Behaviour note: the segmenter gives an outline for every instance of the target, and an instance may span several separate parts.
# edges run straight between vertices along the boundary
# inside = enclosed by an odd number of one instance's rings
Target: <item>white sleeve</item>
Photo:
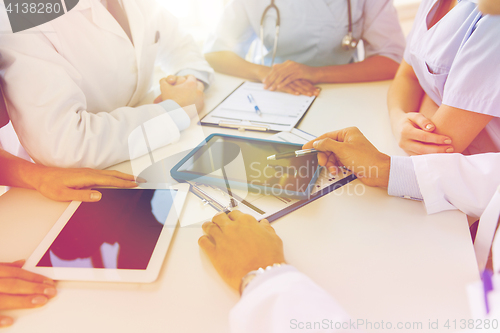
[[[399,63],[400,63],[403,57],[405,45],[405,38],[400,25],[397,13],[392,0],[368,0],[365,2],[364,15],[363,34],[362,38],[364,43],[365,53],[366,58],[377,55],[387,57]]]
[[[5,92],[9,105],[9,115],[21,142],[34,161],[48,166],[104,168],[132,158],[131,153],[135,156],[148,153],[145,145],[139,144],[135,147],[129,147],[129,137],[141,129],[141,125],[148,124],[148,132],[154,137],[151,143],[152,149],[174,142],[180,137],[179,129],[162,106],[150,104],[134,108],[130,107],[121,107],[117,109],[96,113],[87,112],[87,104],[86,97],[79,85],[80,73],[63,57],[55,49],[49,40],[41,33],[11,34],[0,34],[0,53],[2,57],[2,73],[5,84]],[[170,110],[180,108],[175,102],[171,101]]]
[[[458,209],[468,215],[479,218],[490,201],[500,183],[500,173],[498,169],[500,162],[500,153],[489,153],[468,156],[460,154],[436,154],[416,156],[411,157],[413,162],[420,190],[428,213],[430,214],[442,211]]]
[[[337,302],[325,291],[317,285],[308,277],[291,266],[281,266],[255,278],[246,288],[240,301],[232,310],[230,314],[230,327],[232,333],[253,333],[257,332],[278,333],[304,331],[317,333],[326,332],[348,331],[353,328],[354,322],[350,321],[349,317]]]
[[[192,36],[180,28],[177,18],[176,18],[159,4],[155,4],[156,11],[159,15],[152,14],[151,16],[156,15],[161,32],[160,41],[160,46],[158,60],[163,71],[167,74],[176,74],[187,69],[198,71],[207,74],[202,77],[195,76],[208,84],[212,83],[214,79],[214,72],[203,56],[199,47],[194,40]]]

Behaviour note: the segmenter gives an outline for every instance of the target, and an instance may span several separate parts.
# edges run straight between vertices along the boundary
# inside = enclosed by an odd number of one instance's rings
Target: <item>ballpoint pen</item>
[[[267,160],[275,160],[288,158],[292,158],[310,155],[312,154],[316,154],[320,152],[315,149],[307,149],[303,150],[299,150],[290,152],[283,153],[280,153],[273,155],[267,157]]]
[[[252,95],[250,94],[248,94],[247,97],[249,101],[252,105],[253,106],[256,113],[260,116],[262,115],[262,113],[260,109],[256,103]]]
[[[494,288],[493,287],[492,279],[493,273],[490,269],[485,269],[481,275],[482,283],[483,283],[484,299],[485,303],[486,313],[490,313],[490,308],[489,304],[488,295]]]

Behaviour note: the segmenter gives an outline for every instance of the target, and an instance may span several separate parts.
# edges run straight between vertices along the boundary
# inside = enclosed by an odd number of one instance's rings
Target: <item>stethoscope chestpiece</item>
[[[358,40],[353,37],[351,32],[349,32],[342,40],[342,48],[347,51],[353,50],[357,48],[358,42]]]

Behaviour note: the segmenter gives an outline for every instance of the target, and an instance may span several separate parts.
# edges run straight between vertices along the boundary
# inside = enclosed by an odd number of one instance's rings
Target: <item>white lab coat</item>
[[[416,156],[412,156],[413,163],[418,183],[428,214],[457,209],[472,217],[479,218],[492,197],[500,181],[500,153],[488,153],[468,156],[460,154],[436,154]]]
[[[23,146],[35,162],[51,166],[103,168],[130,159],[128,136],[138,127],[156,117],[161,116],[148,124],[148,135],[154,138],[155,145],[152,149],[176,141],[180,135],[178,127],[166,112],[180,107],[175,103],[170,103],[167,110],[161,106],[152,104],[137,106],[151,88],[155,62],[160,64],[165,73],[174,75],[185,68],[207,73],[210,81],[213,77],[213,71],[205,60],[191,36],[180,31],[177,20],[154,0],[122,0],[128,17],[133,38],[133,45],[121,27],[99,0],[80,0],[79,4],[68,13],[52,21],[22,33],[4,33],[11,30],[4,7],[0,4],[0,61],[0,73],[4,79],[11,120]]]
[[[342,308],[335,299],[305,275],[290,267],[284,266],[257,277],[249,284],[238,304],[233,308],[230,314],[231,333],[277,333],[302,331],[313,332],[337,332],[339,327],[344,332],[359,332],[357,322],[350,320]],[[495,194],[500,182],[500,153],[465,156],[457,154],[449,155],[443,154],[418,156],[413,159],[418,181],[430,213],[457,208],[480,215]],[[319,326],[308,329],[307,322],[311,323],[318,322]],[[500,236],[494,241],[500,244]],[[497,314],[500,309],[493,309]]]

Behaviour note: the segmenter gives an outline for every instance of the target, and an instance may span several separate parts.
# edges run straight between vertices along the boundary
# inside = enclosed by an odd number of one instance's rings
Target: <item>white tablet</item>
[[[166,189],[98,189],[103,195],[101,200],[96,203],[72,202],[27,261],[23,268],[56,280],[133,282],[154,282],[157,278],[179,219],[190,186],[186,184],[179,184]]]

